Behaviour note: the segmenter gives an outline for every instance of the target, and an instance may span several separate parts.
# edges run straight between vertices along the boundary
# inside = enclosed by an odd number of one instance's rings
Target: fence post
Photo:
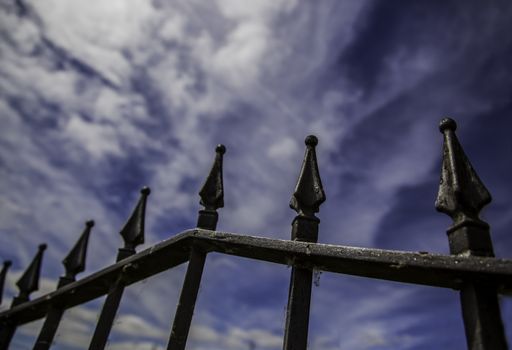
[[[317,243],[319,219],[314,215],[319,211],[319,207],[326,199],[319,173],[315,149],[318,142],[316,136],[310,135],[305,139],[306,149],[305,154],[297,184],[289,206],[298,213],[292,223],[292,240]],[[309,316],[312,280],[312,270],[304,268],[293,266],[291,272],[286,319],[283,349],[288,350],[305,350],[307,347]]]
[[[192,247],[186,273],[174,319],[167,349],[178,350],[184,350],[185,348],[194,310],[206,257],[205,253],[196,247]],[[205,208],[199,211],[197,226],[198,228],[215,231],[217,225],[218,217],[217,209],[224,206],[223,195],[224,197],[223,180],[223,155],[226,150],[225,145],[218,145],[216,148],[216,156],[209,174],[202,188],[199,193],[201,199],[200,204]]]
[[[5,261],[4,261],[2,269],[0,273],[0,305],[1,305],[3,297],[3,293],[6,276],[8,269],[11,265],[12,264],[11,261],[7,260]]]
[[[437,210],[451,216],[454,224],[447,230],[451,254],[467,256],[481,256],[494,257],[489,225],[479,218],[479,213],[484,206],[491,202],[491,196],[473,168],[463,150],[457,138],[455,131],[457,126],[454,120],[446,118],[441,121],[439,126],[444,138],[441,180],[435,206]],[[464,281],[460,293],[461,304],[468,348],[472,350],[503,350],[507,348],[497,295],[495,286],[473,281]]]
[[[57,289],[75,281],[77,274],[85,270],[85,264],[88,241],[91,230],[94,225],[94,221],[90,220],[85,223],[86,226],[78,240],[67,256],[62,262],[65,268],[65,275],[60,277],[58,282]],[[63,314],[65,309],[58,305],[51,305],[48,312],[33,349],[36,350],[44,350],[49,349],[52,343]]]
[[[42,244],[38,246],[38,251],[32,261],[16,284],[20,291],[18,296],[13,299],[11,306],[12,308],[25,302],[29,301],[29,295],[34,291],[38,290],[38,286],[39,282],[43,253],[46,248],[46,244]],[[15,333],[17,326],[15,321],[7,321],[7,323],[2,325],[2,328],[0,332],[0,350],[4,350],[8,349],[10,343]]]
[[[127,267],[131,265],[127,265],[116,281],[112,283],[108,294],[100,314],[89,348],[89,350],[99,350],[104,349],[108,339],[116,313],[118,309],[124,290],[124,286],[123,279],[125,274],[129,272]],[[150,193],[150,190],[147,186],[140,190],[141,196],[131,216],[126,223],[120,233],[124,241],[124,247],[118,249],[118,254],[116,260],[118,262],[136,253],[135,248],[136,246],[144,243],[145,211],[147,199]]]

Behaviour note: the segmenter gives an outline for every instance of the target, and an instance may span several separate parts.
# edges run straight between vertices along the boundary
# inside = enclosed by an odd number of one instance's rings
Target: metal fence
[[[204,208],[199,211],[197,228],[185,231],[136,254],[135,248],[144,242],[144,223],[146,202],[150,192],[149,188],[143,188],[137,205],[121,232],[125,246],[119,249],[116,263],[78,281],[75,276],[84,270],[88,238],[94,223],[89,220],[78,241],[64,260],[65,274],[60,278],[55,291],[31,301],[28,295],[38,289],[38,282],[45,244],[40,245],[37,254],[17,283],[19,295],[14,298],[10,309],[0,313],[0,349],[7,349],[17,327],[35,320],[46,318],[33,348],[40,350],[50,348],[64,312],[68,309],[102,296],[107,295],[88,349],[98,350],[105,347],[125,287],[188,261],[188,265],[168,342],[168,349],[177,350],[185,349],[206,257],[210,251],[292,266],[287,307],[283,349],[290,350],[306,349],[313,270],[324,271],[459,290],[468,348],[493,350],[508,349],[500,313],[498,296],[512,293],[512,260],[495,258],[489,231],[489,225],[478,217],[480,211],[492,198],[468,160],[455,134],[456,124],[452,119],[443,119],[439,125],[444,138],[441,179],[436,204],[437,210],[452,216],[453,224],[447,231],[451,255],[444,255],[339,246],[317,243],[319,220],[315,215],[325,198],[315,152],[316,136],[307,136],[305,155],[290,206],[297,214],[293,221],[290,241],[265,238],[216,231],[218,216],[217,209],[223,207],[223,186],[222,163],[225,146],[217,146],[213,166],[199,194]],[[0,299],[8,268],[11,263],[5,260],[0,276]]]

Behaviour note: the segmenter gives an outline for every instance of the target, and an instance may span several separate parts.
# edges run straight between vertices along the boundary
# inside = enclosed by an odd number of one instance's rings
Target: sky
[[[152,189],[147,206],[145,248],[195,226],[199,204],[198,190],[209,171],[218,142],[227,146],[224,162],[225,207],[219,210],[218,230],[289,240],[294,213],[288,205],[304,154],[304,138],[311,133],[318,137],[317,156],[327,201],[320,207],[320,243],[449,254],[446,233],[451,218],[434,210],[441,165],[442,136],[438,129],[439,120],[447,115],[458,121],[457,134],[471,162],[494,198],[481,216],[490,223],[496,256],[511,259],[512,191],[512,137],[512,5],[511,1],[435,0],[402,1],[302,0],[187,0],[87,0],[1,0],[0,9],[0,260],[12,260],[1,308],[6,309],[17,292],[15,283],[43,241],[47,243],[39,290],[32,297],[54,290],[63,269],[61,262],[90,218],[97,222],[90,236],[86,276],[113,263],[122,241],[119,231],[135,206],[142,185]],[[308,343],[311,350],[464,349],[466,345],[457,291],[315,272]],[[281,349],[290,271],[289,267],[216,254],[208,255],[187,349],[195,350]],[[126,288],[107,349],[157,350],[165,348],[185,270],[184,265]],[[66,350],[87,349],[103,299],[99,299],[67,311],[52,348]],[[36,322],[19,328],[12,344],[17,349],[31,349],[42,323]],[[508,339],[512,339],[512,302],[502,299],[502,312]]]

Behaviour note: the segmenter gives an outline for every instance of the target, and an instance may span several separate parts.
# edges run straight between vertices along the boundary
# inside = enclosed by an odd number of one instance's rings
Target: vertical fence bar
[[[483,256],[494,257],[489,225],[479,218],[479,213],[484,206],[491,202],[491,196],[473,168],[457,138],[455,131],[457,126],[454,120],[445,117],[440,124],[440,130],[444,136],[442,170],[440,185],[436,201],[436,209],[451,216],[454,224],[447,230],[451,254]],[[497,294],[495,286],[471,281],[465,281],[460,293],[460,298],[468,348],[472,350],[505,350],[507,347]]]
[[[124,290],[123,278],[129,271],[130,265],[126,265],[116,281],[112,284],[104,304],[88,350],[99,350],[104,349],[108,339]],[[116,260],[117,262],[126,258],[136,253],[135,248],[136,246],[144,243],[145,211],[147,198],[150,193],[149,187],[144,187],[141,191],[141,196],[131,216],[123,228],[120,233],[124,241],[124,248],[119,248]]]
[[[167,349],[178,350],[184,350],[185,348],[197,298],[206,257],[206,254],[196,247],[192,247],[188,265],[182,289],[176,311],[168,344]],[[216,156],[209,174],[202,188],[199,193],[201,199],[200,203],[205,209],[199,211],[197,226],[199,228],[210,230],[215,230],[217,225],[218,217],[217,209],[224,206],[223,195],[224,197],[223,180],[223,155],[226,150],[225,145],[218,145],[216,148]]]
[[[12,308],[29,300],[29,295],[34,291],[38,290],[39,281],[43,255],[43,253],[46,248],[46,244],[42,244],[38,246],[38,251],[32,261],[16,284],[20,291],[18,296],[13,299],[11,307]],[[0,350],[4,350],[8,349],[10,343],[15,333],[17,326],[15,322],[10,321],[6,321],[6,323],[2,324],[2,328],[0,332]]]
[[[86,226],[78,240],[67,256],[62,262],[65,268],[65,275],[60,277],[58,282],[57,289],[75,281],[77,274],[85,270],[85,264],[88,241],[91,230],[94,225],[94,221],[90,220],[85,223]],[[65,310],[58,305],[51,305],[47,314],[45,321],[34,346],[33,350],[46,350],[50,348],[59,325],[63,314]]]
[[[318,142],[316,136],[310,135],[305,139],[306,149],[305,154],[297,184],[289,206],[298,213],[292,223],[292,240],[316,243],[318,238],[318,227],[320,220],[314,215],[319,211],[319,207],[326,199],[319,173],[315,149]],[[283,349],[288,350],[305,350],[307,346],[310,304],[312,283],[312,270],[293,266],[291,272]]]
[[[2,303],[4,286],[7,272],[12,263],[10,262],[12,261],[6,260],[8,261],[4,261],[2,269],[0,273],[0,306]]]

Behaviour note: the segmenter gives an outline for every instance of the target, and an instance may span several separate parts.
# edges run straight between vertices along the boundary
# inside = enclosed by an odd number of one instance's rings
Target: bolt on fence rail
[[[104,295],[107,295],[88,349],[104,349],[125,287],[186,262],[188,265],[167,348],[173,350],[185,349],[206,257],[209,252],[216,252],[282,264],[292,264],[283,346],[284,350],[305,350],[307,345],[312,276],[312,270],[324,271],[459,290],[468,349],[475,350],[497,350],[508,349],[497,295],[512,295],[512,260],[495,258],[488,224],[479,218],[479,211],[491,201],[491,196],[474,170],[455,134],[456,124],[451,118],[441,120],[440,129],[444,137],[441,179],[435,206],[437,210],[452,216],[453,224],[447,231],[451,255],[442,255],[340,246],[317,243],[319,220],[315,215],[326,198],[319,173],[315,150],[318,141],[315,136],[307,136],[305,155],[290,205],[298,214],[292,221],[291,241],[287,241],[215,231],[218,219],[217,209],[224,207],[224,194],[222,170],[225,147],[218,144],[213,165],[200,193],[200,204],[205,208],[199,211],[197,228],[179,234],[138,253],[134,248],[144,242],[145,207],[150,190],[146,187],[141,190],[141,196],[132,214],[120,233],[124,241],[124,247],[118,249],[116,263],[78,281],[75,276],[84,270],[88,240],[94,221],[88,221],[79,239],[63,262],[65,273],[59,280],[56,290],[30,302],[29,295],[37,289],[45,244],[41,244],[33,260],[18,281],[19,295],[14,298],[10,309],[0,313],[0,350],[8,349],[17,327],[38,319],[45,319],[34,346],[36,350],[50,349],[63,313],[68,309]],[[0,276],[0,303],[7,272],[12,262],[4,261]]]

